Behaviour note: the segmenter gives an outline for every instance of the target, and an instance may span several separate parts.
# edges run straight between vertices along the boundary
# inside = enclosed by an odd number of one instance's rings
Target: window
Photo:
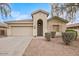
[[[53,25],[53,31],[59,32],[59,25]]]

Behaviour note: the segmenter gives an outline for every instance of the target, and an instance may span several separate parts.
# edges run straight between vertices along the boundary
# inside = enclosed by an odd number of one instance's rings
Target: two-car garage
[[[32,37],[33,35],[33,24],[32,20],[19,20],[17,21],[16,21],[12,22],[14,21],[8,22],[7,21],[8,26],[7,33],[8,36],[21,36]]]
[[[32,33],[33,31],[32,27],[19,26],[15,26],[11,28],[11,32],[12,36],[28,36],[26,37],[31,36],[34,34]]]

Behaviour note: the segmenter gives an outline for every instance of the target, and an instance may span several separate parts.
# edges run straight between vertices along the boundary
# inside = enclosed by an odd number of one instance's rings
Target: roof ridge
[[[12,22],[23,21],[32,21],[32,19],[25,19],[21,20],[16,20],[4,21],[7,22]]]

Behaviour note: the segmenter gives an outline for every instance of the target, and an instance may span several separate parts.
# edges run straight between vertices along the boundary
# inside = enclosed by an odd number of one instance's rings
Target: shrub
[[[64,42],[66,45],[70,45],[71,41],[72,42],[74,38],[74,33],[72,32],[63,32],[62,34],[62,38]]]
[[[50,33],[45,33],[45,37],[47,41],[50,41]]]
[[[66,32],[74,32],[75,38],[74,36],[74,40],[76,40],[78,35],[77,31],[71,29],[67,29],[69,30],[66,30]]]
[[[54,38],[56,34],[56,32],[51,32],[51,37]]]

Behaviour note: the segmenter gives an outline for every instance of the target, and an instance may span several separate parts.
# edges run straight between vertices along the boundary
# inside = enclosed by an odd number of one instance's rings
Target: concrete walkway
[[[3,37],[5,38],[0,38],[0,56],[18,56],[23,55],[24,52],[28,45],[32,39],[32,37]]]

